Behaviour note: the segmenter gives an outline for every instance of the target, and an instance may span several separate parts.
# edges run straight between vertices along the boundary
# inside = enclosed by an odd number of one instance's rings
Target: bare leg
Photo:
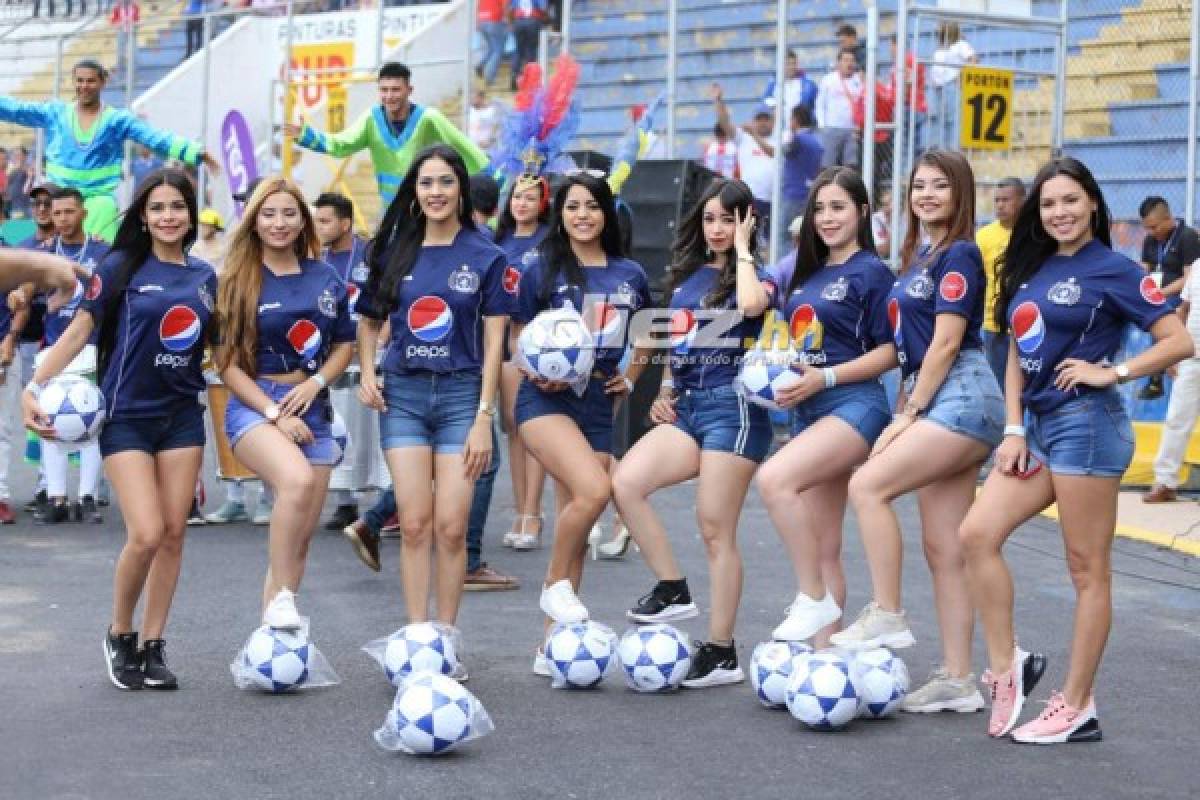
[[[743,581],[742,559],[737,544],[737,525],[750,482],[758,465],[753,461],[730,453],[705,451],[701,455],[700,477],[697,488],[697,517],[709,564],[711,601],[709,632],[710,641],[721,643],[732,642]]]
[[[437,617],[440,622],[455,624],[463,589],[466,566],[466,551],[465,547],[467,523],[475,485],[466,478],[462,454],[438,454],[434,458],[435,477],[435,494],[433,514],[433,529],[435,546]]]
[[[188,447],[159,452],[155,457],[159,501],[164,528],[164,534],[148,573],[145,590],[146,596],[143,612],[142,639],[162,639],[180,572],[187,520],[203,455],[203,447]]]
[[[423,622],[429,620],[429,604],[431,581],[431,559],[433,547],[433,457],[431,447],[422,446],[389,449],[385,452],[395,489],[402,535],[402,554],[400,568],[403,593],[409,622]]]
[[[154,459],[151,455],[140,451],[128,450],[111,455],[105,462],[126,527],[126,541],[117,560],[114,578],[114,601],[111,631],[115,634],[134,632],[133,615],[154,559],[165,533],[165,527],[159,497]]]

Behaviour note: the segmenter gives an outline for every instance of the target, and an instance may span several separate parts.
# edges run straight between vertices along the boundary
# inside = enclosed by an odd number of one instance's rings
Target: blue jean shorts
[[[892,419],[885,390],[880,380],[873,380],[841,385],[819,392],[794,408],[791,414],[791,436],[797,436],[824,416],[833,416],[845,422],[857,432],[870,448]]]
[[[678,395],[675,404],[676,419],[673,425],[692,437],[702,450],[725,452],[746,458],[756,463],[762,463],[769,452],[773,436],[769,415],[764,408],[750,404],[729,385],[708,389],[682,390]]]
[[[582,398],[571,389],[555,392],[544,392],[525,379],[521,380],[515,404],[515,421],[518,427],[529,421],[542,416],[555,415],[567,416],[575,423],[593,450],[599,453],[611,454],[613,447],[613,400],[603,391],[606,379],[594,376],[589,381]]]
[[[1131,462],[1135,447],[1134,430],[1119,395],[1113,390],[1087,392],[1048,412],[1042,413],[1026,412],[1027,443],[1030,451],[1054,474],[1105,477],[1121,477]]]
[[[461,452],[478,415],[481,392],[481,373],[475,370],[440,373],[424,370],[403,373],[389,371],[384,374],[383,395],[388,409],[380,416],[381,445],[383,450],[411,447],[428,447],[436,454],[453,454]]]
[[[1002,440],[1005,421],[1004,401],[1000,388],[983,352],[977,349],[960,351],[937,392],[925,412],[924,418],[954,432],[979,440],[994,449]],[[906,389],[910,390],[915,383],[915,374],[906,381]]]
[[[298,445],[309,463],[318,466],[335,466],[340,460],[342,455],[341,448],[332,436],[332,425],[333,413],[328,391],[323,389],[314,399],[308,410],[301,418],[315,438],[311,444]],[[256,427],[270,423],[256,410],[246,406],[231,392],[225,415],[225,433],[233,449],[245,434]],[[277,404],[296,385],[276,382],[259,377],[255,383]]]
[[[193,402],[165,414],[149,417],[130,418],[118,417],[107,421],[99,435],[99,445],[102,456],[106,457],[123,451],[136,450],[152,455],[169,450],[204,446],[206,440],[202,407]]]

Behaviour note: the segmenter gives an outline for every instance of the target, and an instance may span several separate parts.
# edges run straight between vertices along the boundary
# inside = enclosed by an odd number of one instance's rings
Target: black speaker
[[[578,150],[576,151],[568,151],[568,155],[572,157],[576,163],[579,169],[590,170],[599,170],[603,172],[607,175],[611,172],[613,158],[604,154],[589,150]]]

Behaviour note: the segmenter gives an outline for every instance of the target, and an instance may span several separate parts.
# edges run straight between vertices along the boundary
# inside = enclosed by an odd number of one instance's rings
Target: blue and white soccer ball
[[[80,377],[66,376],[53,379],[39,394],[38,404],[49,417],[58,439],[70,443],[81,443],[91,440],[99,433],[105,418],[105,401],[101,392],[94,384]]]
[[[337,464],[340,464],[346,456],[349,443],[349,433],[345,422],[342,416],[335,411],[333,417],[331,424],[331,436],[340,449],[340,453]]]
[[[750,669],[750,680],[760,704],[768,708],[782,709],[786,706],[787,688],[792,672],[793,661],[798,656],[813,653],[811,646],[801,642],[768,641],[757,645],[752,655]]]
[[[777,400],[777,395],[781,390],[796,385],[801,379],[801,375],[790,367],[795,355],[789,352],[782,354],[767,353],[759,350],[748,353],[743,362],[735,382],[735,389],[750,403],[774,411],[783,410]]]
[[[665,624],[651,624],[630,629],[622,637],[618,647],[618,656],[628,687],[640,692],[659,692],[677,689],[686,677],[691,667],[691,653],[685,636],[672,626]]]
[[[792,665],[792,673],[787,689],[787,706],[792,715],[810,728],[825,731],[839,729],[854,719],[858,712],[859,696],[853,669],[845,659],[835,653],[815,653],[795,658]]]
[[[442,675],[451,675],[459,663],[454,642],[451,637],[442,633],[434,624],[426,622],[409,624],[388,637],[382,656],[382,664],[389,681],[398,688],[405,677],[418,672],[429,672]]]
[[[522,329],[517,345],[520,357],[532,372],[542,378],[558,382],[575,383],[590,374],[594,363],[594,338],[581,315],[571,308],[560,308],[541,312]]]
[[[394,736],[406,751],[418,755],[438,755],[448,752],[471,735],[474,700],[470,692],[453,679],[441,674],[423,673],[407,679],[398,690],[384,728]]]
[[[263,625],[252,633],[241,653],[242,663],[242,674],[248,677],[254,686],[273,693],[282,693],[290,691],[304,684],[308,678],[314,650],[306,635],[299,631],[288,631],[276,629]]]
[[[856,653],[852,665],[860,697],[860,716],[871,718],[882,718],[894,714],[908,691],[910,684],[910,677],[905,663],[885,647]]]
[[[616,636],[605,626],[588,620],[580,623],[561,623],[554,626],[547,637],[544,647],[545,656],[549,663],[553,685],[557,687],[583,689],[592,688],[599,684],[616,663]]]

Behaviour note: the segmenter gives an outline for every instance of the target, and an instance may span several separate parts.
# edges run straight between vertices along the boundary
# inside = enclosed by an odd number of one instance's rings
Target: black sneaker
[[[1153,400],[1163,396],[1164,392],[1163,379],[1161,375],[1150,376],[1148,381],[1138,395],[1139,399],[1146,400]]]
[[[651,591],[639,599],[637,606],[627,611],[627,618],[638,623],[654,623],[686,619],[697,616],[698,610],[691,598],[686,579],[681,579],[674,581],[659,581]]]
[[[40,514],[44,509],[48,502],[47,492],[44,490],[39,490],[31,501],[25,504],[24,511],[28,513],[36,513]]]
[[[70,517],[70,507],[66,502],[58,503],[47,502],[42,511],[36,520],[37,524],[45,525],[60,524],[69,521]]]
[[[703,688],[744,682],[744,675],[738,663],[734,644],[723,646],[708,642],[696,642],[697,647],[692,657],[691,669],[681,685],[687,688]]]
[[[358,510],[355,505],[339,505],[335,509],[331,516],[324,525],[324,530],[339,532],[354,523],[359,517]]]
[[[165,641],[161,639],[151,639],[144,642],[141,657],[143,677],[143,686],[148,689],[171,690],[179,688],[175,674],[168,668],[165,657]]]
[[[143,674],[137,645],[138,637],[137,632],[113,635],[110,628],[105,637],[103,644],[107,668],[110,679],[117,688],[127,690],[139,690],[143,688]]]

